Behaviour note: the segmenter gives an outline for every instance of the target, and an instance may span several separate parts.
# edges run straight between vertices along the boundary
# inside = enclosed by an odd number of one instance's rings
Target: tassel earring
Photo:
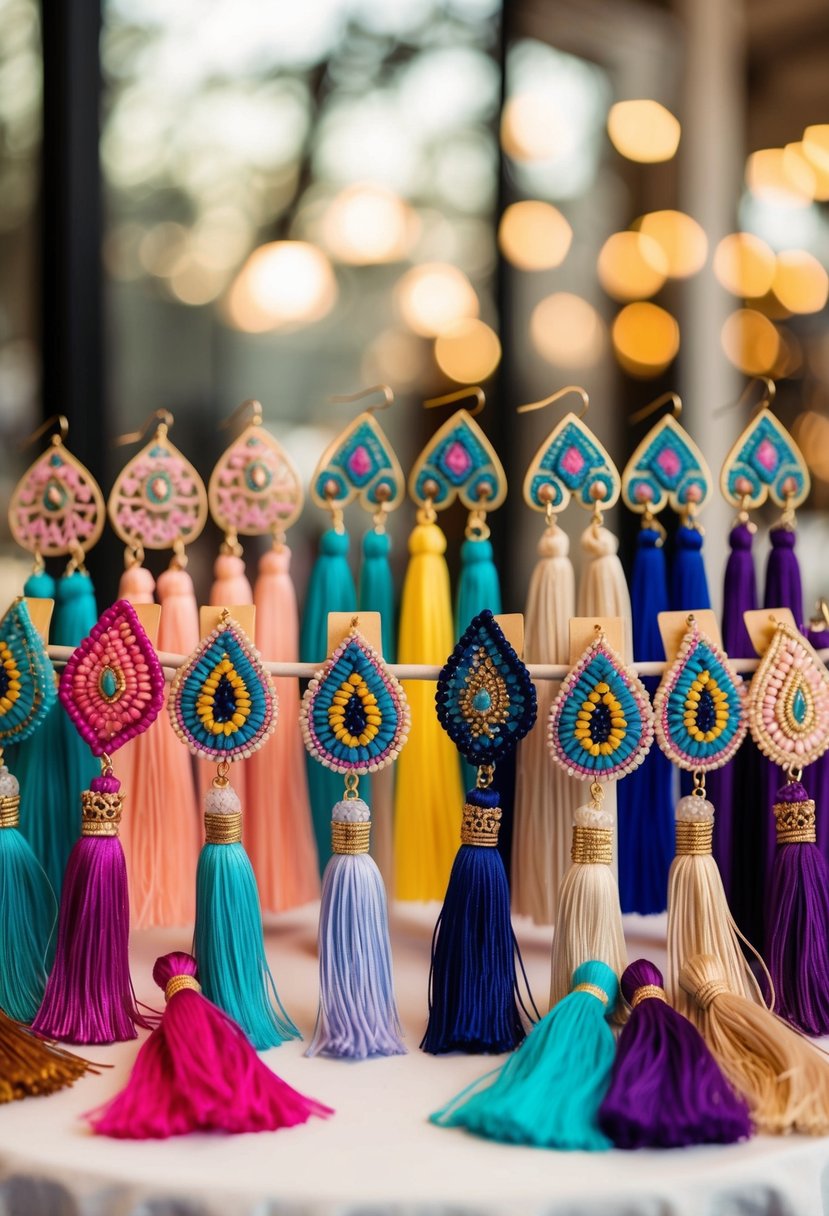
[[[458,1051],[477,1054],[512,1051],[526,1037],[526,1022],[532,1019],[519,993],[516,961],[526,984],[526,977],[510,919],[509,883],[497,846],[501,819],[500,798],[492,784],[496,765],[510,754],[536,721],[536,692],[527,670],[491,612],[486,610],[472,620],[440,674],[436,697],[439,722],[468,763],[477,769],[476,785],[466,794],[461,830],[461,846],[455,858],[432,943],[428,1023],[421,1047],[432,1055]],[[505,624],[517,625],[516,618],[503,618]]]
[[[705,952],[716,957],[733,990],[762,1004],[762,993],[741,948],[741,936],[731,916],[717,865],[712,855],[714,806],[706,797],[705,775],[731,760],[745,737],[747,726],[741,682],[712,636],[717,626],[712,613],[702,613],[708,633],[703,633],[695,614],[661,614],[660,621],[669,662],[653,700],[657,744],[668,759],[694,776],[693,794],[682,797],[676,807],[676,855],[671,866],[668,884],[668,985],[672,1005],[693,1021],[697,1010],[679,985],[679,971],[686,958]]]
[[[815,804],[801,782],[804,768],[816,762],[829,748],[829,678],[824,665],[790,619],[783,619],[784,609],[774,609],[768,618],[774,630],[749,687],[748,715],[752,738],[762,754],[785,771],[785,780],[773,808],[777,839],[768,898],[769,966],[780,1015],[808,1035],[829,1034],[829,867],[816,843]]]
[[[315,761],[345,778],[345,791],[331,809],[331,856],[324,871],[319,926],[320,1003],[314,1034],[306,1054],[355,1059],[404,1053],[394,992],[386,894],[380,873],[369,853],[370,809],[359,793],[359,778],[392,764],[406,743],[410,724],[408,705],[401,686],[385,666],[379,653],[359,631],[373,632],[376,647],[380,647],[380,619],[373,613],[341,619],[329,617],[329,643],[346,627],[345,637],[331,648],[330,658],[312,679],[302,701],[301,726],[306,748]]]
[[[730,1144],[748,1138],[753,1131],[747,1104],[732,1088],[695,1026],[668,1004],[661,973],[653,964],[643,959],[629,965],[621,977],[621,991],[631,1010],[620,1036],[610,1084],[599,1113],[599,1125],[619,1149],[682,1147],[701,1144]]]
[[[330,1108],[298,1093],[278,1077],[259,1058],[239,1025],[203,996],[193,956],[175,951],[156,960],[152,977],[165,994],[165,1010],[160,1022],[140,1049],[125,1088],[103,1106],[84,1116],[98,1135],[131,1140],[161,1139],[197,1132],[236,1134],[278,1130],[303,1124],[312,1116],[325,1118],[334,1113]]]
[[[101,774],[82,795],[82,835],[70,854],[61,897],[55,960],[33,1029],[44,1036],[80,1043],[108,1043],[136,1038],[136,1027],[149,1025],[137,1008],[129,970],[129,895],[124,854],[118,837],[124,794],[112,768],[111,754],[150,726],[163,706],[164,674],[134,608],[126,601],[119,601],[103,613],[98,623],[72,654],[61,677],[58,695],[72,722],[101,764]]]
[[[352,439],[345,461],[340,461],[341,470],[360,506],[372,516],[373,527],[364,533],[358,590],[358,607],[361,612],[376,612],[380,614],[382,634],[382,652],[387,662],[394,662],[397,650],[395,596],[391,566],[389,561],[390,541],[387,529],[387,520],[392,511],[399,507],[405,496],[405,479],[394,450],[386,438],[380,479],[373,475],[365,481],[366,459],[356,460],[356,449]],[[388,766],[371,777],[371,801],[373,814],[372,853],[389,892],[393,887],[393,871],[394,766]],[[387,384],[377,384],[354,393],[334,396],[331,401],[349,403],[378,394],[383,395],[383,404],[374,407],[374,411],[390,408],[394,400],[393,390]]]
[[[30,443],[58,424],[49,446],[26,471],[14,491],[9,508],[9,526],[15,542],[35,556],[35,571],[25,587],[26,595],[54,597],[55,607],[50,638],[55,645],[76,647],[95,625],[97,614],[93,586],[84,565],[85,556],[100,539],[105,520],[104,498],[93,476],[65,447],[69,424],[63,415],[54,415],[30,437]],[[97,765],[86,743],[79,737],[61,706],[56,705],[42,728],[22,747],[17,760],[17,772],[24,794],[21,810],[21,828],[46,871],[55,892],[59,897],[67,861],[80,830],[76,803],[97,771]],[[69,556],[70,561],[57,584],[42,572],[44,558]]]
[[[643,761],[653,741],[652,709],[644,686],[607,642],[605,630],[614,635],[618,647],[624,635],[622,620],[608,617],[600,625],[591,618],[574,618],[570,627],[570,652],[581,654],[553,701],[548,720],[548,741],[552,758],[570,776],[590,780],[590,802],[575,809],[570,867],[561,886],[552,956],[551,1005],[564,998],[576,967],[592,959],[601,959],[618,975],[627,963],[617,883],[612,870],[613,815],[604,806],[605,783],[634,771]],[[594,639],[584,648],[590,630]]]
[[[0,889],[3,893],[3,916],[0,920],[0,1007],[8,1016],[21,1022],[31,1022],[40,1006],[47,979],[50,946],[57,914],[57,903],[46,874],[25,837],[19,831],[20,788],[16,777],[10,772],[3,759],[4,747],[23,742],[42,726],[56,700],[54,672],[43,641],[32,620],[26,600],[16,599],[0,622]],[[52,603],[30,602],[45,634]]]
[[[614,1013],[619,983],[610,968],[601,961],[589,960],[576,969],[566,995],[532,1030],[520,1048],[498,1069],[470,1087],[429,1118],[432,1123],[448,1127],[463,1127],[478,1135],[501,1142],[556,1149],[598,1151],[613,1147],[598,1125],[599,1110],[610,1080],[615,1050],[614,1036],[607,1020]]]
[[[804,775],[804,785],[818,806],[829,805],[829,758],[825,754],[813,765],[809,766]],[[808,640],[817,651],[829,650],[829,605],[825,599],[821,598],[816,605],[815,613],[809,621]],[[817,845],[829,866],[829,817],[824,816],[817,826]]]
[[[175,673],[167,705],[174,731],[194,755],[217,764],[216,776],[205,798],[205,842],[199,857],[196,878],[196,912],[193,949],[205,995],[238,1022],[258,1051],[301,1036],[281,1005],[265,953],[261,910],[255,875],[242,844],[242,802],[228,779],[231,762],[254,754],[276,727],[277,701],[274,687],[245,631],[226,608],[202,609],[202,629],[206,634],[195,651]],[[249,632],[253,632],[253,608],[242,606],[232,611],[249,619]]]
[[[689,548],[686,539],[694,513],[710,497],[712,478],[702,454],[678,421],[682,408],[681,398],[669,391],[630,417],[631,424],[641,421],[667,402],[674,412],[659,419],[636,448],[622,474],[622,497],[629,510],[642,516],[631,582],[634,657],[637,661],[660,662],[665,658],[657,617],[669,607],[668,573],[664,549],[665,531],[657,517],[668,506],[683,517],[680,552],[696,559],[704,583],[704,571],[698,549]],[[649,914],[663,912],[667,901],[668,873],[673,853],[673,771],[661,751],[653,749],[642,767],[619,789],[619,882],[622,911]],[[684,594],[694,589],[695,579],[680,571]],[[685,610],[709,607],[706,587],[704,601],[690,600]],[[659,679],[646,677],[642,681],[652,697]]]
[[[829,1062],[826,1055],[769,1011],[732,991],[717,960],[710,956],[698,955],[687,960],[680,974],[680,984],[698,1008],[699,1025],[712,1053],[735,1089],[746,1097],[756,1129],[760,1133],[826,1135],[829,1130]]]
[[[124,750],[123,784],[128,785],[133,804],[141,808],[140,815],[128,816],[121,836],[129,875],[131,919],[134,928],[188,924],[195,910],[191,885],[180,878],[195,869],[198,853],[196,793],[191,761],[175,739],[167,714],[162,714],[150,729],[129,743]],[[131,602],[137,602],[129,592],[153,577],[142,566],[145,551],[173,550],[171,570],[183,570],[187,563],[185,547],[199,539],[207,519],[207,497],[200,474],[167,437],[174,420],[169,410],[156,410],[148,421],[157,423],[151,439],[124,467],[113,485],[107,507],[112,529],[125,545],[125,570],[120,589]],[[189,653],[194,643],[186,630],[183,637],[165,621],[166,609],[162,611],[156,643],[162,652]],[[120,437],[119,445],[140,441],[147,431],[147,424],[140,431]],[[158,581],[168,599],[167,580],[163,574]]]
[[[443,424],[419,455],[409,477],[409,495],[418,507],[417,523],[409,538],[409,561],[401,601],[399,661],[404,664],[443,665],[455,642],[448,568],[445,560],[446,538],[437,524],[437,513],[451,506],[458,497],[469,512],[477,510],[485,499],[487,511],[498,509],[506,495],[506,481],[498,456],[474,418],[484,407],[485,399],[481,388],[461,390],[424,402],[427,409],[471,397],[477,402],[471,412],[460,408]],[[458,756],[434,715],[434,687],[426,681],[414,681],[405,685],[412,712],[412,735],[398,766],[395,799],[395,868],[397,897],[403,900],[442,900],[454,859],[459,821],[447,808],[461,805],[463,794]]]
[[[571,393],[579,394],[584,404],[578,416],[569,411],[539,447],[524,477],[523,496],[530,509],[545,513],[546,526],[538,547],[539,559],[533,571],[527,603],[525,653],[528,662],[536,664],[566,664],[569,658],[569,621],[575,614],[575,582],[567,535],[558,527],[557,516],[573,500],[584,509],[592,510],[595,504],[590,492],[594,471],[613,466],[610,457],[582,420],[589,407],[589,396],[581,386],[570,385],[541,400],[519,407],[519,414],[540,409]],[[562,879],[568,865],[567,833],[580,798],[580,786],[557,767],[550,771],[546,740],[546,722],[558,685],[546,679],[537,686],[538,712],[536,724],[518,750],[512,859],[513,910],[542,924],[553,924]]]
[[[239,548],[238,536],[270,536],[273,545],[260,557],[254,595],[256,610],[256,646],[268,662],[297,662],[299,651],[299,623],[296,591],[290,573],[291,553],[285,533],[301,514],[304,496],[298,472],[284,449],[262,424],[262,407],[258,401],[245,401],[224,425],[229,426],[239,416],[248,417],[247,425],[219,459],[211,475],[208,490],[211,516],[234,547]],[[263,910],[277,912],[311,901],[319,896],[319,868],[312,825],[304,751],[298,724],[300,698],[298,680],[284,677],[273,679],[281,710],[282,726],[246,763],[246,786],[249,802],[245,819],[245,842],[255,873]]]

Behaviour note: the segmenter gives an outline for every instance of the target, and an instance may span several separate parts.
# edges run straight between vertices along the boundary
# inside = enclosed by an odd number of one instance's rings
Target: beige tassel
[[[731,1083],[747,1098],[757,1130],[773,1134],[783,1134],[794,1131],[812,1135],[825,1135],[829,1130],[829,1058],[802,1036],[766,1009],[731,990],[719,960],[709,955],[696,955],[683,964],[679,977],[682,988],[693,1000],[699,1012],[698,1023],[709,1047]]]
[[[696,955],[710,955],[716,959],[730,990],[758,1005],[764,1005],[762,992],[741,949],[741,936],[731,916],[718,867],[712,855],[714,806],[704,797],[690,795],[680,799],[676,809],[676,855],[670,868],[668,889],[667,966],[667,986],[671,1002],[681,1013],[699,1026],[701,1015],[700,1007],[688,996],[680,982],[680,970],[685,960]]]
[[[613,840],[613,815],[605,809],[587,805],[575,810],[571,856],[573,861],[561,886],[553,945],[550,1001],[553,1006],[571,990],[573,971],[581,964],[591,960],[604,961],[619,977],[628,965],[617,882],[611,867]]]
[[[536,724],[518,750],[512,866],[512,903],[515,914],[530,916],[538,924],[553,924],[563,877],[569,863],[567,842],[574,811],[581,796],[580,783],[550,763],[546,734],[550,707],[560,685],[554,681],[537,682],[538,709]],[[541,536],[538,547],[539,558],[532,575],[526,609],[525,662],[537,664],[567,663],[569,652],[569,619],[575,615],[575,585],[567,535],[554,524]]]

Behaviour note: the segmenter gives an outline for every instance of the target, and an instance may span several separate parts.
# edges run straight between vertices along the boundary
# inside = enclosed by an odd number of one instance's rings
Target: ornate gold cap
[[[119,833],[119,828],[125,795],[120,792],[110,793],[88,790],[81,793],[82,819],[82,836],[116,837]]]
[[[776,824],[777,843],[812,843],[816,842],[815,807],[814,800],[809,799],[800,801],[776,803],[773,808]]]
[[[481,847],[497,847],[498,838],[502,816],[502,810],[498,807],[487,808],[467,803],[463,807],[461,831],[461,843]]]

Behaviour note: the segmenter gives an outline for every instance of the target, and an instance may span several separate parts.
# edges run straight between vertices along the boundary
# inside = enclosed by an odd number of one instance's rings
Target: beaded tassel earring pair
[[[91,474],[67,449],[68,422],[62,414],[53,416],[31,436],[30,442],[57,426],[48,447],[26,471],[14,491],[9,508],[9,526],[15,542],[34,556],[35,566],[23,590],[27,596],[55,600],[51,629],[52,644],[75,647],[94,625],[97,616],[93,586],[84,565],[85,557],[101,536],[105,518],[103,495]],[[40,729],[22,745],[15,764],[23,792],[20,827],[48,875],[53,889],[59,895],[67,860],[80,829],[76,802],[98,768],[86,743],[77,734],[62,707],[56,703]],[[45,559],[57,557],[69,558],[62,577],[55,582],[44,566]]]

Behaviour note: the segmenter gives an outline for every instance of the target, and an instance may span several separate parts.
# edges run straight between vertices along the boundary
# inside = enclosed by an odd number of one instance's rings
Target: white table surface
[[[429,1058],[417,1049],[424,1026],[430,937],[438,906],[402,905],[393,910],[393,934],[397,990],[410,1055],[358,1063],[303,1058],[303,1044],[289,1043],[266,1054],[266,1060],[288,1083],[335,1108],[335,1117],[277,1133],[222,1138],[200,1135],[160,1142],[128,1143],[92,1136],[79,1116],[121,1088],[136,1053],[136,1043],[87,1050],[89,1057],[114,1066],[60,1094],[0,1107],[0,1216],[374,1216],[390,1213],[412,1216],[745,1216],[818,1216],[829,1209],[829,1139],[761,1137],[739,1146],[656,1152],[562,1153],[497,1145],[427,1123],[427,1115],[493,1064],[490,1057]],[[267,934],[269,954],[281,997],[307,1039],[313,1026],[317,988],[315,945],[317,905],[310,905],[271,921]],[[135,933],[132,950],[133,976],[139,997],[157,1005],[161,995],[151,982],[151,965],[160,953],[189,946],[185,930]],[[517,928],[537,1002],[546,1008],[551,932],[519,922]],[[630,958],[646,955],[662,965],[665,918],[627,918]]]

